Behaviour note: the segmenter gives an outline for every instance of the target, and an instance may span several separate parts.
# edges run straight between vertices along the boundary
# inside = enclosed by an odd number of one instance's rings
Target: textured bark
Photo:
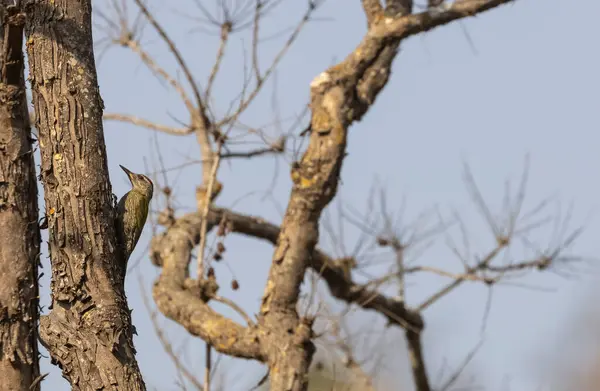
[[[103,103],[99,93],[93,50],[91,26],[91,0],[37,0],[28,2],[27,44],[33,99],[41,153],[41,177],[44,187],[49,233],[49,248],[52,266],[52,312],[40,320],[40,334],[42,341],[74,390],[145,390],[136,360],[132,339],[131,319],[124,292],[123,255],[117,245],[114,223],[115,208],[108,173],[102,122]]]
[[[271,343],[266,352],[271,373],[271,389],[275,391],[302,391],[307,389],[306,376],[314,350],[311,340],[311,326],[309,321],[299,318],[296,308],[300,287],[318,238],[318,223],[322,211],[335,195],[345,152],[349,127],[366,113],[388,81],[393,60],[403,39],[446,23],[494,8],[511,0],[465,0],[455,3],[443,13],[424,13],[402,16],[403,12],[376,17],[372,5],[366,11],[369,27],[368,32],[353,52],[342,61],[319,75],[311,84],[311,133],[309,145],[301,160],[293,165],[291,174],[293,182],[293,188],[278,238],[260,311],[260,324]],[[423,359],[419,365],[426,373]],[[429,386],[420,389],[427,391]]]
[[[32,386],[39,375],[38,350],[37,346],[38,294],[37,276],[40,247],[40,235],[38,223],[38,199],[31,133],[25,92],[24,63],[22,48],[25,16],[14,7],[10,7],[2,12],[2,22],[0,48],[0,196],[0,390],[9,391],[39,390],[39,385]]]
[[[382,295],[370,287],[356,283],[345,270],[341,262],[331,257],[319,249],[315,249],[311,255],[309,263],[309,267],[321,276],[326,283],[332,296],[340,300],[357,305],[366,310],[376,311],[382,314],[390,324],[416,331],[421,331],[425,325],[419,312],[406,306],[404,302]],[[226,209],[212,207],[207,217],[209,228],[224,220],[233,232],[265,240],[275,245],[280,232],[280,227],[261,218],[242,214]],[[170,243],[175,230],[180,231],[179,235],[194,239],[189,243],[191,247],[198,236],[203,217],[199,211],[183,216],[177,224],[169,229],[163,234],[155,238],[152,249],[165,253],[164,257],[160,254],[153,253],[153,259],[160,267],[163,258],[172,253],[165,247]],[[187,269],[181,267],[182,273]]]
[[[404,39],[456,20],[477,14],[508,3],[512,0],[459,0],[441,9],[411,14],[412,0],[387,0],[385,10],[379,0],[361,0],[367,18],[368,30],[360,43],[344,60],[326,70],[312,81],[310,93],[311,124],[309,145],[301,160],[292,165],[291,175],[293,187],[281,228],[257,219],[214,208],[203,218],[200,213],[189,214],[168,223],[168,229],[154,238],[151,251],[154,264],[164,269],[154,287],[154,298],[161,312],[182,325],[220,352],[238,357],[251,358],[267,363],[270,370],[270,389],[277,391],[305,391],[308,385],[307,374],[315,348],[312,342],[312,319],[300,317],[296,308],[302,283],[307,268],[312,268],[326,281],[333,297],[382,313],[390,322],[405,329],[414,360],[413,369],[415,384],[420,391],[429,391],[429,385],[420,342],[424,323],[419,311],[407,307],[403,301],[384,296],[371,287],[355,284],[343,263],[332,259],[316,248],[321,213],[336,194],[350,126],[365,115],[389,80],[392,64]],[[208,230],[223,220],[228,231],[238,232],[266,239],[276,245],[256,325],[241,326],[217,314],[207,304],[218,288],[216,279],[195,281],[189,278],[188,270],[193,248],[201,239],[201,226],[208,223]]]
[[[207,302],[211,293],[218,289],[210,279],[199,286],[196,280],[189,279],[189,264],[193,248],[200,242],[202,211],[181,218],[164,233],[153,238],[151,249],[151,258],[156,265],[163,267],[162,272],[153,289],[153,297],[160,311],[166,316],[184,327],[193,335],[199,336],[218,351],[236,357],[257,359],[261,361],[265,361],[261,348],[259,331],[254,327],[250,326],[244,327],[230,320],[211,309]],[[212,212],[209,218],[208,230],[220,222]]]
[[[356,61],[361,54],[358,50],[347,59],[316,78],[311,85],[311,135],[309,145],[301,160],[293,165],[291,174],[293,182],[293,188],[278,238],[260,311],[260,323],[272,342],[268,353],[271,376],[271,390],[300,391],[307,389],[307,374],[314,350],[310,320],[299,318],[296,308],[301,285],[319,236],[319,221],[322,211],[335,195],[346,150],[348,128],[355,121],[361,118],[386,83],[399,41],[387,41],[375,48],[365,47],[372,56]]]

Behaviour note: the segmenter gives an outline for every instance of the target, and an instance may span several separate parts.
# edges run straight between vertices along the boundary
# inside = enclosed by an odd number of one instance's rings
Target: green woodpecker
[[[118,203],[117,208],[117,214],[116,229],[120,244],[127,262],[139,239],[147,218],[149,208],[149,204],[153,195],[153,183],[147,176],[134,173],[122,166],[119,167],[126,173],[132,185],[132,189],[123,196]]]

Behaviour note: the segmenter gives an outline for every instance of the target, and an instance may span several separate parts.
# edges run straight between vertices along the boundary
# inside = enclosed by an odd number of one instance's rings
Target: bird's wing
[[[136,192],[130,192],[123,197],[123,202],[124,212],[134,218],[135,224],[131,222],[128,224],[124,222],[123,229],[123,237],[126,238],[125,248],[127,253],[127,258],[132,253],[138,241],[146,221],[148,210],[148,202],[146,202],[143,196],[135,193]]]

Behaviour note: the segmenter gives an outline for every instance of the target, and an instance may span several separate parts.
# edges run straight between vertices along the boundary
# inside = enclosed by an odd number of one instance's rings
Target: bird
[[[127,262],[139,239],[147,218],[149,208],[149,204],[153,195],[153,183],[148,177],[142,174],[136,174],[120,164],[119,166],[127,175],[133,188],[118,201],[117,208],[116,228],[119,244],[122,249],[125,260]]]

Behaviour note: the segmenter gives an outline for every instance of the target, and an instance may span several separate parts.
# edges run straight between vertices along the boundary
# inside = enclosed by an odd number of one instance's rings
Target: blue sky
[[[600,57],[596,48],[600,29],[596,21],[600,6],[596,1],[522,0],[467,21],[446,26],[405,42],[394,64],[391,80],[365,118],[351,128],[340,193],[344,203],[363,211],[375,178],[386,187],[390,208],[398,209],[406,196],[408,218],[435,206],[447,212],[456,210],[467,224],[474,253],[482,254],[494,242],[469,198],[462,176],[464,160],[469,163],[478,186],[493,210],[500,210],[506,178],[518,183],[526,153],[531,159],[530,179],[525,207],[529,209],[548,196],[555,196],[566,212],[571,202],[574,207],[572,228],[586,222],[586,230],[572,252],[592,257],[597,252],[598,208],[599,125]],[[578,349],[567,349],[565,339],[571,327],[569,318],[588,311],[597,279],[594,274],[582,272],[576,280],[568,280],[551,273],[534,273],[518,281],[529,288],[506,285],[495,287],[483,345],[470,368],[488,390],[503,390],[509,380],[511,391],[559,389],[546,383],[549,371],[558,374],[587,357]],[[310,81],[327,67],[353,50],[366,30],[359,1],[327,0],[281,63],[275,78],[243,118],[244,124],[263,128],[273,139],[288,128],[307,102]],[[112,48],[103,55],[99,67],[99,81],[107,112],[129,113],[164,123],[176,124],[170,116],[186,120],[184,108],[176,96],[151,76],[135,55],[122,48]],[[467,284],[426,311],[425,348],[429,369],[434,380],[446,361],[453,368],[480,339],[481,323],[489,292],[478,284]],[[226,187],[217,204],[279,222],[290,191],[289,168],[292,155],[235,161],[222,166],[219,177]],[[271,246],[246,238],[227,238],[226,265],[217,265],[222,287],[221,294],[241,304],[250,313],[257,312],[271,257]],[[175,390],[176,372],[155,337],[142,301],[137,271],[143,276],[147,293],[159,271],[145,257],[127,280],[127,292],[138,334],[135,340],[138,358],[149,389]],[[149,131],[116,122],[106,122],[105,130],[113,191],[120,197],[129,188],[119,163],[135,171],[144,171],[144,158],[156,160],[155,138]],[[192,31],[195,22],[174,12],[174,6],[150,1],[160,22],[169,30],[204,86],[218,43],[216,37]],[[215,107],[221,115],[239,91],[243,68],[242,36],[233,36],[220,77],[215,85]],[[155,135],[168,168],[199,157],[194,137]],[[194,208],[194,188],[200,181],[200,166],[192,165],[169,177],[182,213]],[[171,321],[160,319],[176,348],[187,347],[186,360],[201,375],[203,345]],[[265,22],[263,36],[271,36],[298,22],[306,2],[284,1]],[[230,374],[229,390],[245,390],[263,375],[259,365],[223,360]],[[386,375],[409,375],[401,334],[391,331]],[[423,263],[456,270],[457,262],[442,241],[419,259]],[[445,280],[427,278],[411,280],[407,292],[408,303],[417,304]],[[150,35],[142,42],[161,64],[172,71],[175,64],[162,44]],[[44,384],[48,389],[68,389],[58,370],[44,361],[42,370],[52,372]],[[261,51],[263,70],[285,40],[274,38],[266,41]],[[179,14],[200,15],[192,1],[176,2]],[[351,317],[357,327],[378,317],[359,312]],[[243,286],[237,293],[229,290],[230,267]],[[151,233],[148,227],[132,259],[142,255]],[[350,248],[358,235],[349,225],[345,239]],[[548,240],[544,230],[533,239],[542,246]],[[275,100],[282,126],[273,126]],[[41,294],[47,304],[48,271]],[[476,50],[471,47],[462,29],[467,29]],[[584,350],[593,345],[572,341]],[[510,254],[517,259],[524,254],[518,249]],[[580,271],[591,268],[589,263],[581,265]],[[264,194],[274,183],[270,197]],[[552,288],[550,292],[531,287]]]

